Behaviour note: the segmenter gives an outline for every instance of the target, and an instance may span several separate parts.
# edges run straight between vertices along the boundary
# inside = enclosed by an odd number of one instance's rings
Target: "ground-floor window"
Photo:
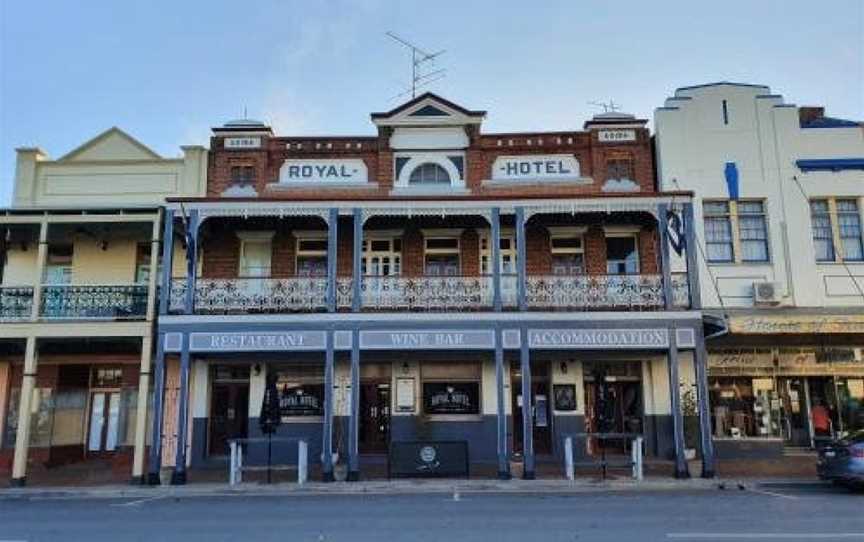
[[[320,364],[280,364],[271,366],[271,370],[276,376],[277,389],[279,393],[279,403],[280,411],[283,421],[289,421],[292,417],[311,418],[323,416],[324,396],[324,367]]]
[[[849,431],[864,429],[864,377],[834,376],[801,376],[768,375],[764,376],[709,376],[710,401],[714,436],[722,438],[779,438],[791,446],[811,446],[822,440],[828,440]]]
[[[424,362],[421,366],[423,402],[424,413],[428,415],[478,415],[482,412],[480,408],[481,394],[481,366],[479,362],[457,363],[448,363]]]

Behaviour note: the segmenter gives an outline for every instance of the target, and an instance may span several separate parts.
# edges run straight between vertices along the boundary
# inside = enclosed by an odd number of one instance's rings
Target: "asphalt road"
[[[562,541],[657,541],[806,540],[811,541],[864,540],[864,495],[809,485],[768,487],[754,490],[637,492],[600,492],[569,495],[435,494],[431,495],[325,496],[214,496],[177,499],[173,497],[106,499],[4,499],[0,491],[0,540],[38,541],[68,540],[107,541],[144,540],[225,541],[229,540],[310,542],[493,541],[551,542]]]

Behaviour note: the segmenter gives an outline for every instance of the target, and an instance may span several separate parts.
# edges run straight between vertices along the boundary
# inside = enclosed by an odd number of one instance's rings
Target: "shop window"
[[[302,418],[319,417],[323,415],[324,397],[324,378],[323,365],[289,365],[271,366],[270,370],[275,372],[278,392],[280,413],[283,420],[287,421],[291,418]]]
[[[718,200],[703,202],[704,224],[707,259],[709,263],[764,263],[769,261],[769,252],[767,222],[764,200]]]
[[[71,283],[72,274],[73,246],[70,244],[62,244],[60,245],[50,245],[48,249],[45,272],[45,283],[51,285],[65,285]]]
[[[550,235],[551,270],[553,275],[579,275],[584,273],[584,247],[582,234],[576,233],[557,233],[551,230]]]
[[[629,235],[613,236],[606,235],[607,273],[611,275],[634,274],[639,273],[639,258],[636,235]]]
[[[755,437],[781,437],[780,411],[781,403],[772,378],[724,377],[713,377],[709,379],[710,401],[714,416],[714,436],[734,438]]]
[[[253,166],[243,165],[239,165],[235,166],[232,166],[230,171],[231,181],[233,184],[246,185],[255,183],[255,169]]]
[[[327,242],[326,233],[319,234],[299,235],[296,242],[296,274],[299,276],[327,276]]]
[[[425,253],[425,274],[428,276],[456,276],[460,274],[460,245],[459,238],[455,236],[439,237],[425,237],[424,241]]]
[[[401,272],[401,251],[402,245],[401,238],[386,236],[377,237],[371,236],[364,240],[362,245],[361,274],[365,276],[399,276]]]
[[[507,232],[501,234],[499,241],[499,273],[506,275],[517,274],[517,251],[514,237],[512,233]],[[492,257],[492,252],[490,242],[490,236],[488,232],[483,232],[480,237],[480,271],[481,275],[491,275],[492,273],[489,263]]]
[[[409,185],[425,184],[445,184],[449,185],[451,181],[449,173],[441,166],[435,163],[427,162],[419,165],[412,170],[409,179]]]
[[[479,415],[481,411],[480,374],[480,363],[436,363],[426,362],[421,366],[424,413],[428,415]]]

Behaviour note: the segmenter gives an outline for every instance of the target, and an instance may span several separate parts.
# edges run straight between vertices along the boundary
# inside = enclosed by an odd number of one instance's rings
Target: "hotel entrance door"
[[[533,445],[535,454],[550,454],[552,450],[552,420],[550,402],[550,386],[549,382],[550,366],[548,362],[538,362],[531,365],[531,409],[533,416]],[[513,362],[511,366],[511,392],[513,420],[513,437],[512,448],[515,455],[521,456],[523,449],[523,441],[522,408],[523,410],[521,368],[518,362]]]
[[[215,366],[213,370],[213,381],[211,392],[209,435],[209,454],[217,456],[229,454],[228,440],[235,438],[246,438],[248,434],[249,392],[249,368],[240,366]]]
[[[639,364],[610,364],[585,365],[584,388],[585,395],[586,431],[594,433],[620,433],[643,434],[643,408],[641,379],[637,375]],[[607,451],[612,450],[623,452],[629,451],[630,440],[612,440],[605,442]],[[599,450],[599,443],[594,440],[590,442],[589,452],[594,453]]]

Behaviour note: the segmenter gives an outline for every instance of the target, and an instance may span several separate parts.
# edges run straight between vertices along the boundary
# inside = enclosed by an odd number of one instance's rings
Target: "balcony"
[[[127,320],[142,319],[146,316],[148,289],[147,285],[47,285],[42,288],[40,315],[42,319],[98,319]]]
[[[34,288],[25,286],[4,286],[0,288],[0,322],[5,322],[25,320],[31,318],[33,300]]]
[[[545,276],[529,275],[526,279],[526,300],[528,311],[656,311],[664,309],[662,276],[658,274],[602,275]],[[326,310],[327,279],[323,277],[197,279],[195,306],[195,314],[240,314],[321,312]],[[493,276],[437,276],[433,277],[368,276],[361,279],[361,311],[406,311],[423,312],[492,310],[494,298]],[[517,280],[515,275],[501,275],[501,297],[504,310],[517,310]],[[689,295],[686,274],[674,274],[672,282],[673,300],[676,308],[689,308]],[[351,310],[353,295],[353,279],[340,277],[337,282],[337,305],[340,311]],[[173,279],[168,311],[175,314],[183,311],[186,292],[185,279]]]

